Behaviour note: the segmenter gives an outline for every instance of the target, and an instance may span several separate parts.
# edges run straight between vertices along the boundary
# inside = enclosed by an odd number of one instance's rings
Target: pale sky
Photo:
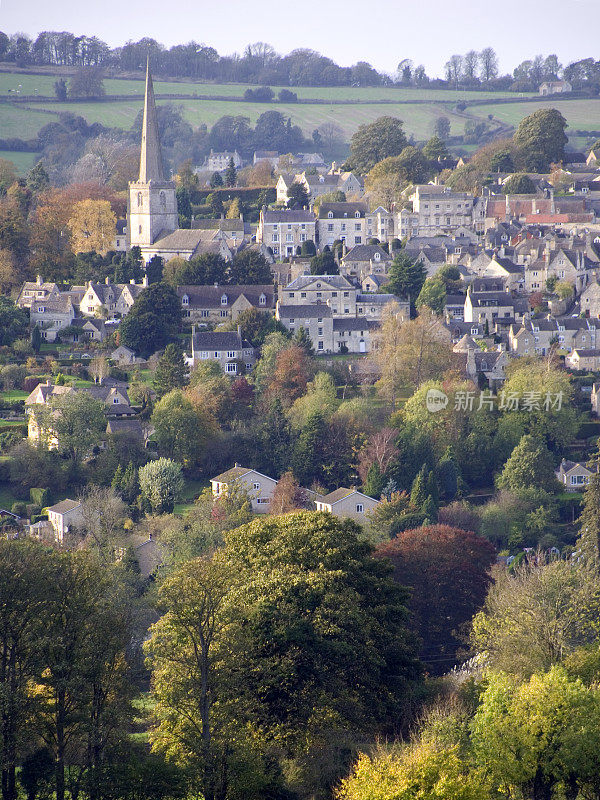
[[[431,77],[443,76],[443,65],[450,55],[493,46],[499,55],[501,73],[511,72],[518,63],[537,54],[556,53],[563,64],[586,57],[600,58],[596,20],[600,0],[503,0],[494,4],[481,0],[464,0],[455,4],[449,0],[374,0],[227,0],[223,3],[212,0],[87,0],[0,0],[0,30],[10,34],[23,31],[34,37],[42,30],[65,30],[78,34],[96,35],[113,47],[148,35],[167,46],[193,40],[213,46],[223,55],[241,51],[248,42],[267,41],[281,54],[300,47],[309,47],[327,55],[343,67],[364,59],[380,70],[393,71],[400,60],[410,58],[416,64],[423,63]]]

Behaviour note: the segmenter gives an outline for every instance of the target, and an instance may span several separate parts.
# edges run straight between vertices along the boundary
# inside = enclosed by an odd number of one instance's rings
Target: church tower
[[[152,78],[147,64],[144,109],[141,145],[140,167],[138,180],[129,183],[128,206],[128,226],[130,247],[139,246],[143,249],[153,244],[158,237],[175,231],[178,227],[178,214],[175,187],[173,182],[165,179],[158,129],[158,125]]]

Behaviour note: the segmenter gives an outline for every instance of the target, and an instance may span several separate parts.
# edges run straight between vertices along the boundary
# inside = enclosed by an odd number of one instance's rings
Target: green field
[[[248,86],[243,84],[218,84],[187,81],[156,81],[155,86],[159,104],[169,102],[166,98],[160,99],[161,94],[189,94],[189,99],[171,101],[181,107],[185,118],[195,127],[204,124],[210,127],[223,115],[244,115],[253,123],[265,110],[276,109],[300,126],[308,138],[313,130],[325,122],[333,122],[341,128],[347,142],[360,124],[371,122],[384,114],[404,120],[406,133],[422,141],[430,136],[436,119],[444,115],[451,121],[451,135],[462,135],[467,117],[486,119],[492,114],[496,120],[516,127],[522,118],[538,109],[548,107],[558,108],[565,116],[571,128],[586,130],[600,129],[600,100],[549,100],[532,94],[530,102],[500,103],[477,105],[477,101],[515,97],[513,93],[497,93],[464,91],[424,90],[396,87],[359,88],[349,87],[291,87],[301,99],[319,101],[294,104],[240,102],[234,98],[242,96]],[[132,95],[131,100],[92,102],[33,102],[26,107],[0,103],[0,138],[10,137],[33,138],[41,127],[55,120],[58,113],[66,111],[83,116],[89,123],[98,122],[113,128],[129,130],[142,107],[143,80],[105,79],[107,94]],[[52,96],[56,76],[0,73],[0,97],[8,95],[9,89],[24,95]],[[33,154],[0,152],[0,156],[12,159],[22,175],[34,162]],[[470,101],[465,114],[456,113],[455,106],[458,101]],[[584,137],[572,137],[572,144],[583,147],[586,142]],[[208,99],[208,95],[233,99]],[[280,88],[272,86],[276,94]]]
[[[326,122],[333,122],[341,127],[348,139],[360,124],[370,122],[383,115],[394,116],[404,120],[407,133],[421,139],[430,136],[433,123],[441,115],[450,118],[453,134],[461,134],[464,128],[464,119],[441,106],[424,104],[368,104],[350,105],[306,104],[278,104],[275,109],[292,118],[292,123],[299,125],[308,137],[316,127]],[[242,115],[248,117],[252,123],[264,112],[275,107],[269,104],[194,99],[173,101],[182,108],[184,116],[194,127],[203,124],[211,126],[223,115]],[[53,111],[69,111],[81,115],[90,123],[99,122],[110,127],[117,127],[126,130],[130,128],[141,107],[140,100],[130,102],[124,101],[79,103],[75,105],[68,103],[54,103],[43,107]],[[2,126],[0,122],[0,136],[2,136]],[[169,101],[158,100],[158,104]]]
[[[395,87],[285,87],[271,86],[276,95],[281,88],[291,89],[302,99],[360,100],[369,102],[392,101],[430,100],[438,102],[455,103],[459,100],[473,100],[498,97],[510,97],[515,95],[509,92],[490,93],[459,90],[422,89]],[[254,88],[247,84],[194,82],[190,80],[168,81],[154,81],[155,93],[242,97],[247,88]],[[12,94],[50,96],[54,97],[54,86],[57,76],[51,75],[30,75],[0,72],[0,96]],[[139,80],[105,78],[104,85],[106,93],[112,95],[143,94],[144,80],[141,75]]]
[[[510,103],[494,105],[469,106],[468,112],[484,117],[488,114],[493,114],[495,118],[512,125],[517,126],[522,118],[542,108],[551,108],[559,110],[567,120],[570,127],[583,130],[600,130],[600,99],[549,100],[545,98],[539,103]]]
[[[4,159],[12,161],[14,163],[19,175],[24,176],[32,167],[36,157],[35,153],[22,152],[6,151],[0,150],[0,159]]]

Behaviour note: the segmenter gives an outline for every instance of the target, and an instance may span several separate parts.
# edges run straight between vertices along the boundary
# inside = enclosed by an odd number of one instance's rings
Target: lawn
[[[29,393],[25,391],[16,389],[12,389],[0,392],[0,402],[12,403],[26,399],[28,397]]]
[[[194,502],[203,490],[209,486],[207,482],[195,479],[186,479],[182,495],[181,501],[174,506],[174,514],[181,516],[194,505]]]

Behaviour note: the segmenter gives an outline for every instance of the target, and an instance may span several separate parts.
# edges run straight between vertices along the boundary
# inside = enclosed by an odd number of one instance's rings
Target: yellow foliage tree
[[[103,200],[84,199],[76,203],[73,209],[68,225],[71,235],[72,248],[75,253],[93,251],[104,254],[113,247],[116,235],[116,217],[111,208],[110,202]]]

